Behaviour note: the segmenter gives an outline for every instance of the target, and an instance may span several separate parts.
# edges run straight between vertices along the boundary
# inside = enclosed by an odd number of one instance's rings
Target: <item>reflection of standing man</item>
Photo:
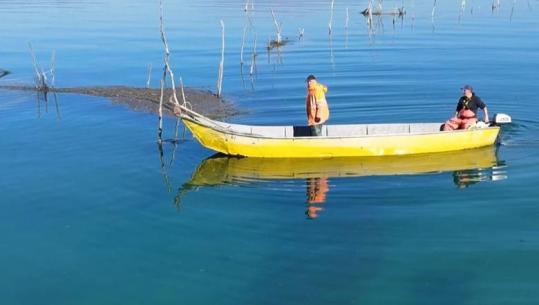
[[[319,207],[318,204],[323,204],[326,200],[326,193],[329,191],[328,180],[326,177],[318,177],[314,178],[306,178],[307,188],[307,207],[306,214],[309,219],[313,219],[317,217],[317,212],[323,210],[323,208]]]
[[[329,110],[325,95],[327,91],[327,87],[322,84],[318,83],[314,75],[309,75],[306,80],[307,84],[307,88],[306,109],[307,113],[308,125],[311,130],[311,136],[320,136],[323,124],[328,120],[329,116]]]

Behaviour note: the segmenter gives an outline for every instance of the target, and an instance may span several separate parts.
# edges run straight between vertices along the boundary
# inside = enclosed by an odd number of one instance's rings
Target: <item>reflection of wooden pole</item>
[[[252,57],[250,71],[250,75],[252,76],[256,69],[256,59],[257,55],[256,50],[256,45],[257,37],[255,33],[254,41]]]
[[[159,141],[158,145],[160,164],[161,173],[163,177],[167,191],[170,192],[172,191],[172,188],[165,163],[164,149],[162,143],[160,142]]]
[[[511,11],[510,16],[510,22],[512,22],[513,12],[514,14],[514,9],[516,4],[516,0],[513,0]]]
[[[243,32],[241,47],[240,52],[240,64],[242,68],[244,63],[243,57],[243,54],[244,50],[245,40],[247,29],[247,28],[245,25]]]
[[[225,25],[222,19],[220,22],[222,30],[222,41],[221,56],[221,60],[219,66],[218,74],[217,87],[217,96],[221,98],[222,90],[223,71],[224,67],[224,59],[225,39]]]
[[[0,78],[1,78],[9,74],[11,72],[4,70],[0,69]]]
[[[173,142],[175,147],[177,146],[177,143],[179,139],[178,137],[179,131],[180,121],[181,121],[180,117],[177,117],[176,120],[175,129],[174,138]],[[175,153],[175,148],[174,151]],[[173,157],[174,159],[174,154]]]
[[[54,90],[53,93],[55,104],[56,112],[58,121],[59,120],[61,120],[61,115],[58,101],[56,92]]]

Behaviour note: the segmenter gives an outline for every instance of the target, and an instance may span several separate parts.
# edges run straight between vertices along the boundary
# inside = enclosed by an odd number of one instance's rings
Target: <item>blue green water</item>
[[[539,68],[539,3],[535,1],[502,1],[500,9],[492,13],[490,1],[469,1],[459,23],[460,2],[439,3],[432,21],[432,3],[404,2],[408,15],[394,25],[389,15],[371,39],[361,12],[369,2],[336,1],[332,39],[328,39],[329,1],[254,2],[253,25],[246,38],[244,78],[240,73],[241,32],[246,21],[242,1],[166,1],[165,18],[173,66],[188,86],[214,90],[220,53],[220,18],[226,23],[226,50],[223,95],[248,113],[228,119],[233,122],[256,124],[304,124],[304,78],[313,72],[328,88],[332,123],[444,121],[452,114],[463,83],[471,83],[493,112],[510,113],[515,123],[504,131],[499,148],[486,153],[495,160],[470,167],[457,162],[451,171],[441,162],[428,172],[390,170],[391,163],[371,176],[359,171],[319,174],[328,180],[324,203],[308,204],[309,180],[302,174],[286,179],[267,178],[257,171],[235,176],[230,168],[210,167],[211,175],[203,173],[205,159],[213,155],[187,135],[175,150],[171,142],[164,145],[164,167],[156,144],[157,118],[153,114],[136,112],[103,98],[69,94],[58,96],[58,112],[53,101],[38,104],[33,93],[0,90],[0,304],[535,304],[538,298],[539,194],[539,129],[536,75]],[[145,86],[148,64],[153,64],[152,85],[156,88],[162,61],[158,1],[5,1],[0,2],[0,68],[13,72],[0,80],[1,84],[32,83],[33,72],[27,43],[31,41],[41,65],[47,67],[52,50],[56,50],[56,86],[107,85]],[[283,35],[292,41],[277,54],[267,54],[263,47],[275,31],[269,8],[273,8],[283,24]],[[257,74],[250,78],[248,59],[257,33]],[[174,119],[166,119],[166,137],[173,137]],[[311,206],[322,208],[312,220],[305,214]],[[351,10],[348,33],[344,28],[346,6]],[[298,41],[298,28],[305,28],[304,40]],[[391,9],[402,2],[384,2],[384,6]],[[194,183],[201,173],[206,183]]]

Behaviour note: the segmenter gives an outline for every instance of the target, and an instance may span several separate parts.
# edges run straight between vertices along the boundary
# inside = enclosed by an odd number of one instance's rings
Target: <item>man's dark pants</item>
[[[310,126],[311,132],[311,136],[321,136],[322,134],[322,128],[323,124],[315,124]]]

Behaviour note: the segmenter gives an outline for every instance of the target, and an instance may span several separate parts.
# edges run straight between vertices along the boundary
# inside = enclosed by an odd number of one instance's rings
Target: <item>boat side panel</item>
[[[496,127],[482,129],[428,134],[407,135],[370,136],[350,138],[302,137],[303,138],[275,139],[228,134],[188,121],[184,121],[195,137],[205,146],[216,151],[231,155],[237,155],[253,157],[274,158],[344,157],[353,156],[378,156],[401,155],[429,153],[443,152],[469,149],[487,146],[494,144],[500,129]]]
[[[229,155],[233,155],[228,149],[227,138],[227,134],[221,132],[207,127],[196,123],[189,120],[183,119],[183,122],[192,133],[195,138],[204,146],[215,151]]]

